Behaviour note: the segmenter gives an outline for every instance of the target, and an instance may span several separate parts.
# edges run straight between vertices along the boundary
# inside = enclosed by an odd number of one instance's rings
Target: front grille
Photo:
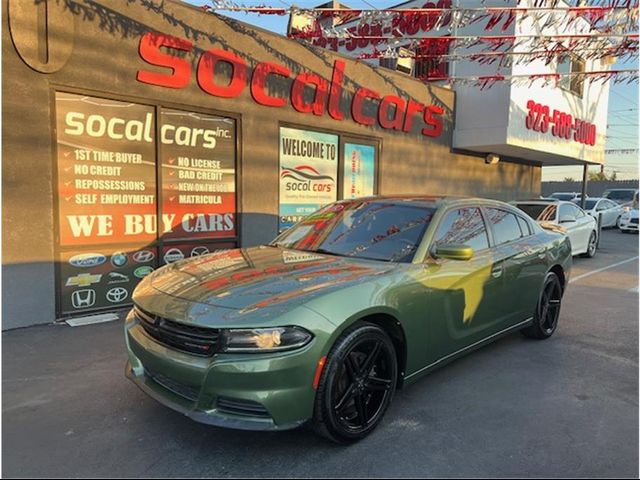
[[[634,224],[638,224],[639,223],[639,219],[638,218],[634,218],[630,220],[630,223]]]
[[[217,402],[217,408],[220,412],[237,415],[248,416],[263,418],[269,418],[270,416],[265,407],[259,403],[249,400],[245,400],[226,397],[218,397]]]
[[[166,376],[145,367],[145,375],[164,388],[190,401],[196,401],[198,397],[199,391],[197,388],[187,386],[176,381]]]
[[[200,356],[208,357],[213,355],[217,349],[219,336],[219,330],[217,329],[198,327],[180,323],[160,317],[145,311],[136,306],[134,310],[135,314],[146,333],[159,342],[171,348],[192,354]]]

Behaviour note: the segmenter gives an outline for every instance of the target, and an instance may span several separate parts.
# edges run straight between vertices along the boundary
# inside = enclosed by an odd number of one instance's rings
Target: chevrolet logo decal
[[[84,287],[96,283],[100,282],[102,275],[100,274],[81,273],[73,277],[68,277],[66,284],[67,287],[72,286]]]

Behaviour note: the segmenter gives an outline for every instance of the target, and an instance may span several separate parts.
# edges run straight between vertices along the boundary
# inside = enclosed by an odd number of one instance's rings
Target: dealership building
[[[251,246],[268,242],[301,217],[334,200],[376,194],[472,195],[508,200],[539,195],[542,165],[603,163],[608,89],[586,86],[578,93],[562,87],[517,88],[505,83],[484,91],[471,86],[463,91],[425,83],[397,69],[359,61],[346,52],[311,46],[174,0],[150,0],[74,2],[3,0],[3,142],[2,147],[3,239],[3,329],[50,322],[59,319],[116,310],[130,304],[132,290],[142,277],[165,263],[222,249]],[[562,111],[595,126],[591,143],[553,136],[529,120],[533,103]]]

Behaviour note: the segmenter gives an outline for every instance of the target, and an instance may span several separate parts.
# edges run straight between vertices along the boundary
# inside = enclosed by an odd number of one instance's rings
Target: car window
[[[522,234],[519,224],[514,214],[501,209],[487,208],[487,210],[489,221],[492,225],[495,241],[497,245],[509,242],[520,238]]]
[[[570,205],[571,212],[572,212],[575,218],[580,218],[585,216],[585,214],[580,208],[575,205]]]
[[[577,212],[573,210],[574,204],[564,203],[560,205],[559,210],[559,220],[561,221],[566,217],[572,218],[574,219],[576,218],[576,214]]]
[[[619,205],[609,200],[606,200],[606,204],[607,208],[615,208]]]
[[[547,204],[533,203],[529,204],[525,203],[518,203],[516,206],[521,210],[527,214],[532,218],[539,221],[554,221],[556,216],[556,204]]]
[[[610,208],[607,201],[605,200],[603,200],[599,202],[596,207],[596,211],[602,211],[607,209]]]
[[[603,197],[608,198],[614,200],[622,201],[626,200],[631,201],[634,195],[634,190],[609,190],[604,193]]]
[[[598,201],[599,200],[587,199],[585,205],[585,209],[588,210],[592,210]]]
[[[341,202],[329,205],[305,218],[285,232],[274,241],[273,245],[292,249],[350,257],[397,262],[410,262],[435,212],[435,208],[416,206],[403,203],[380,201],[355,200],[348,202]]]
[[[531,229],[528,222],[518,215],[516,218],[520,225],[522,233],[525,236],[531,235],[532,233]]]
[[[463,244],[471,247],[476,251],[482,250],[489,247],[488,237],[484,221],[478,208],[462,208],[448,212],[438,227],[434,237],[433,246],[448,244]]]

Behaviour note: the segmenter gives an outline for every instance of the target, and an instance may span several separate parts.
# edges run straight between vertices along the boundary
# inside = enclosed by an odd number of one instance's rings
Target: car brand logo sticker
[[[128,260],[127,254],[124,252],[115,252],[111,257],[111,262],[113,266],[118,267],[120,267],[125,266]]]
[[[207,247],[203,246],[197,246],[192,249],[191,253],[191,257],[199,256],[204,255],[210,253],[209,249]]]
[[[75,267],[83,268],[87,268],[97,266],[105,263],[107,259],[106,256],[98,253],[85,253],[76,255],[69,259],[69,264]]]
[[[112,284],[129,282],[130,278],[126,275],[116,272],[110,272],[108,275],[108,284]]]
[[[69,277],[65,285],[68,287],[72,286],[85,287],[101,281],[102,275],[100,274],[82,273],[73,277]]]
[[[119,303],[125,300],[128,296],[128,292],[125,288],[121,287],[116,287],[107,291],[106,296],[107,300],[112,303]]]
[[[138,278],[143,278],[150,274],[153,270],[153,268],[149,266],[142,266],[137,268],[134,272],[134,276]]]
[[[151,261],[155,258],[155,255],[153,251],[149,250],[142,250],[133,254],[133,260],[137,263],[147,263]]]
[[[85,289],[81,290],[77,290],[73,292],[71,298],[73,307],[77,309],[90,307],[94,305],[96,300],[96,294],[95,290],[91,289]]]
[[[171,248],[165,253],[164,258],[165,263],[171,263],[184,259],[184,255],[182,251],[177,248]]]

